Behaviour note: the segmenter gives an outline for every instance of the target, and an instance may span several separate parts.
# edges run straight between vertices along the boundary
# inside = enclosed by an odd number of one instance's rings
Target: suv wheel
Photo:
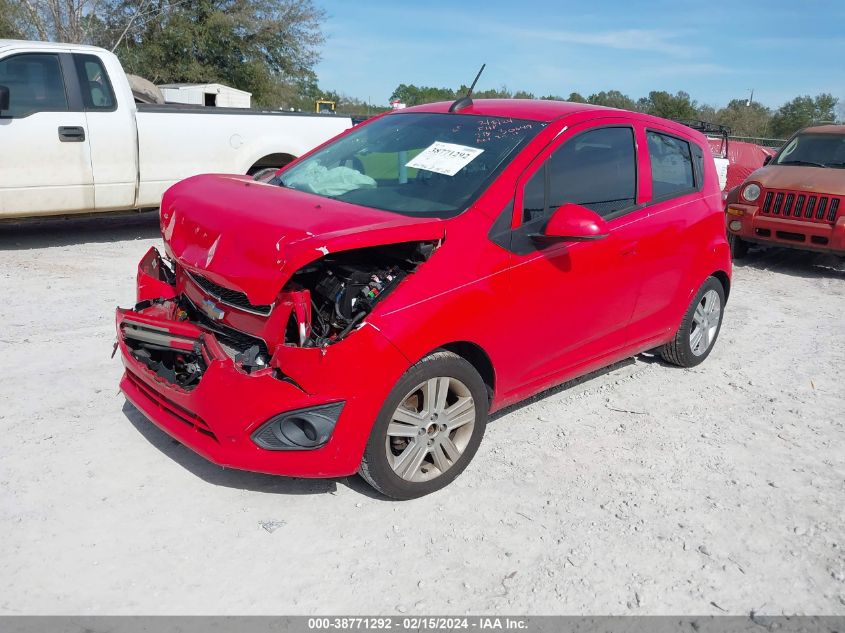
[[[725,297],[722,284],[713,276],[707,278],[692,301],[673,340],[661,348],[661,356],[668,362],[683,367],[693,367],[704,361],[712,350],[720,330],[724,311]]]
[[[365,480],[384,495],[397,499],[411,499],[431,493],[449,484],[464,470],[476,452],[483,436],[487,419],[488,402],[487,389],[481,377],[468,361],[450,352],[438,351],[426,357],[413,366],[401,377],[388,397],[372,429],[359,471]]]
[[[730,250],[733,259],[741,259],[747,256],[749,247],[749,243],[746,241],[733,234],[729,233],[727,237]]]

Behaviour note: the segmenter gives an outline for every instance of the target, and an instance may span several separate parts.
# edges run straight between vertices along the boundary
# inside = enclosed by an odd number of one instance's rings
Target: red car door
[[[657,122],[650,121],[643,131],[648,160],[640,175],[648,181],[643,188],[651,192],[647,203],[648,217],[638,241],[639,268],[642,272],[642,281],[629,329],[629,337],[632,345],[642,347],[657,339],[664,339],[667,333],[677,328],[679,319],[690,298],[689,292],[698,289],[691,287],[691,272],[696,270],[695,259],[704,255],[703,250],[711,243],[708,207],[702,199],[703,171],[704,167],[703,150],[698,144]]]
[[[626,331],[638,293],[641,275],[638,266],[639,226],[648,213],[642,209],[637,178],[642,152],[638,137],[641,133],[629,119],[614,117],[591,121],[568,129],[536,158],[518,181],[510,233],[496,236],[511,252],[510,281],[515,343],[511,350],[516,384],[527,391],[547,383],[552,384],[572,373],[600,365],[627,345]],[[611,234],[601,240],[578,242],[542,242],[537,239],[552,212],[568,201],[594,210],[608,222]]]

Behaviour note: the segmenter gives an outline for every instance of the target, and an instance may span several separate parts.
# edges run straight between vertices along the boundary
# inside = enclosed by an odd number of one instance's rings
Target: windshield
[[[775,163],[779,165],[798,165],[841,168],[845,167],[845,134],[799,134],[786,145],[777,157]]]
[[[465,210],[520,148],[541,130],[544,123],[506,118],[453,114],[408,113],[385,116],[342,137],[286,171],[272,181],[286,187],[364,206],[410,215],[451,217]]]

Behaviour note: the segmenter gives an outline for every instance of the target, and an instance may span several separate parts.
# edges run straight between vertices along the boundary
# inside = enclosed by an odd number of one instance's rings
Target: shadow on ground
[[[396,501],[380,494],[372,488],[358,475],[332,479],[312,479],[284,477],[223,468],[207,460],[172,438],[153,424],[133,405],[127,401],[123,406],[122,412],[139,433],[153,446],[196,476],[212,485],[272,494],[293,495],[335,494],[340,484],[362,495],[382,501]],[[637,360],[630,358],[542,392],[526,400],[498,411],[489,417],[491,423],[509,414],[538,401],[635,364]],[[657,356],[641,355],[640,360],[647,362],[661,362]]]
[[[357,475],[342,478],[328,479],[313,479],[285,477],[225,468],[212,463],[172,438],[153,424],[135,407],[128,401],[124,403],[122,411],[127,419],[148,442],[165,455],[199,478],[212,485],[277,495],[303,495],[336,494],[339,484],[368,497],[386,501],[393,501],[379,494]]]
[[[747,255],[739,260],[734,260],[734,267],[739,268],[750,268],[804,278],[820,278],[845,279],[845,258],[836,255],[776,247],[769,247],[761,248],[752,246]]]
[[[88,243],[106,243],[138,239],[152,239],[160,236],[157,210],[115,215],[92,215],[51,218],[39,218],[18,222],[0,222],[0,250],[23,250],[65,246]]]

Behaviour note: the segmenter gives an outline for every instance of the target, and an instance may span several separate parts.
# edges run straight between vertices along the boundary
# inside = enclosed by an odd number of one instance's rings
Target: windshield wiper
[[[809,166],[826,167],[827,165],[815,162],[802,160],[788,160],[786,161],[778,162],[777,165],[802,165]]]

